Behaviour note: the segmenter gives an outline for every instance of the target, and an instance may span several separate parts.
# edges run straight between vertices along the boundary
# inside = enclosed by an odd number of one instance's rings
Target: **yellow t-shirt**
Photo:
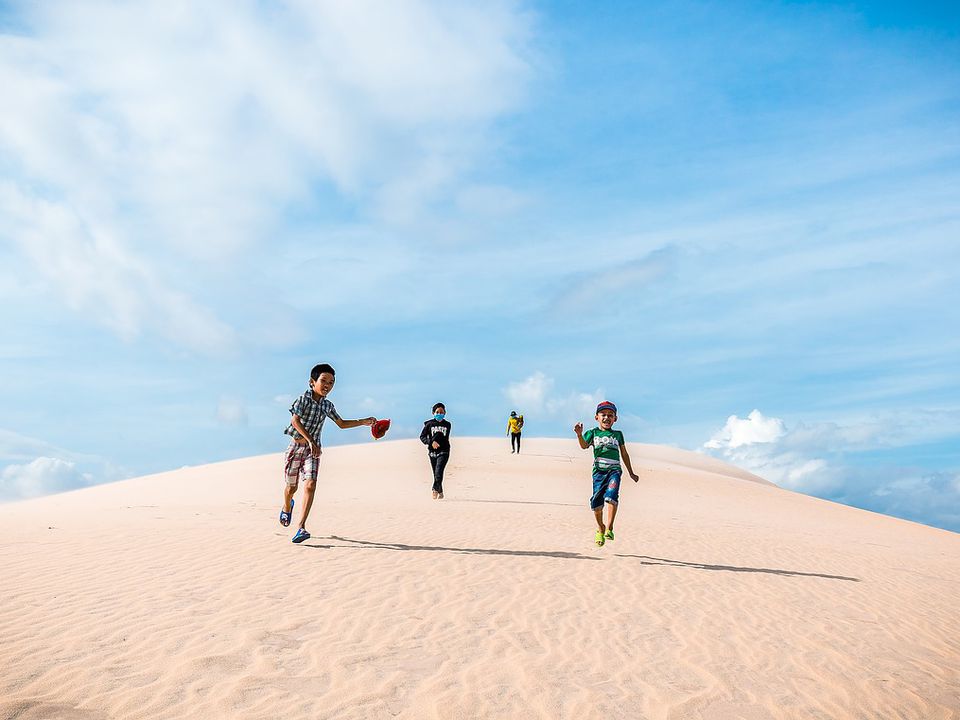
[[[522,422],[519,417],[510,417],[508,420],[508,424],[507,428],[509,433],[517,433],[521,432]]]

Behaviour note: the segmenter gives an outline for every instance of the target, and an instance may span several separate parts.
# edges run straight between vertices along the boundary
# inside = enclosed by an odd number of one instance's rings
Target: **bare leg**
[[[605,505],[609,508],[608,517],[607,529],[611,532],[613,532],[614,526],[614,522],[617,512],[618,504],[610,502],[606,502]]]
[[[284,493],[284,511],[290,513],[294,496],[298,488],[298,484],[292,484],[286,483]]]
[[[603,510],[602,506],[594,510],[595,518],[600,531],[600,532],[604,532],[606,528],[603,523]]]
[[[299,528],[305,528],[305,524],[313,503],[316,487],[316,481],[309,481],[309,480],[304,483],[304,491],[302,501],[303,505],[301,513]]]

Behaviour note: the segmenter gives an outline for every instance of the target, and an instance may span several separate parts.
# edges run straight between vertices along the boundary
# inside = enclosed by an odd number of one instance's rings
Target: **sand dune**
[[[280,454],[181,470],[0,507],[0,718],[91,720],[101,718],[751,718],[960,718],[960,536],[784,491],[716,460],[669,448],[631,444],[642,482],[624,484],[616,541],[597,549],[588,505],[590,457],[571,440],[527,440],[523,456],[511,456],[507,440],[458,439],[441,501],[432,501],[426,453],[417,441],[374,442],[327,449],[307,544],[294,546],[276,520],[282,486]]]

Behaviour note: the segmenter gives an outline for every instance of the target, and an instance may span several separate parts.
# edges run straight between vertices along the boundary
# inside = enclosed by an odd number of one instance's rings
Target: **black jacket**
[[[424,422],[424,426],[420,436],[421,442],[427,446],[430,454],[450,453],[450,445],[449,438],[451,430],[451,423],[445,420],[439,421],[433,419]],[[431,444],[435,441],[439,445],[439,449],[434,449]]]

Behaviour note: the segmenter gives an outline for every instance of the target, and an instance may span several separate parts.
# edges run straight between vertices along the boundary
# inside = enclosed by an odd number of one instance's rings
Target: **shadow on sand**
[[[706,564],[702,563],[686,562],[648,556],[625,554],[616,554],[617,557],[641,559],[641,565],[659,565],[671,567],[685,567],[706,570],[772,574],[784,576],[814,577],[855,582],[860,582],[859,578],[835,575],[765,568],[757,568]]]
[[[342,548],[406,551],[447,552],[457,554],[552,558],[563,559],[598,561],[603,558],[562,551],[512,550],[489,548],[471,548],[421,545],[411,545],[399,543],[366,541],[336,536],[328,536],[324,538],[312,538],[300,545],[316,549],[330,549]],[[679,567],[717,571],[770,574],[791,577],[812,577],[853,582],[860,582],[859,578],[845,576],[767,568],[744,567],[688,562],[650,556],[615,553],[613,557],[641,559],[641,565],[656,565],[670,567]],[[331,540],[339,544],[327,544],[316,541]]]
[[[457,498],[451,502],[459,503],[464,502],[481,503],[504,504],[541,505],[546,505],[570,507],[582,507],[583,503],[579,504],[575,503],[567,503],[543,501],[530,501],[508,500],[480,499]]]
[[[348,544],[335,545],[321,544],[309,541],[302,543],[302,546],[321,549],[342,548],[351,548],[360,549],[364,548],[403,551],[417,551],[450,552],[460,554],[473,554],[503,556],[536,557],[596,561],[601,559],[572,552],[558,551],[513,550],[489,548],[466,548],[401,544],[397,543],[364,541],[336,536],[330,536],[326,539]]]

